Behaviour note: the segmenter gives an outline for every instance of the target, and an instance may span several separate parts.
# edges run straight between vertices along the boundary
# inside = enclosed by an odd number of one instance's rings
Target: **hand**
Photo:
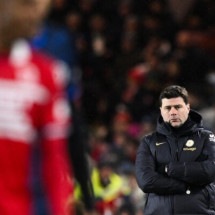
[[[166,164],[158,164],[156,171],[160,174],[167,175],[168,169],[168,165]]]

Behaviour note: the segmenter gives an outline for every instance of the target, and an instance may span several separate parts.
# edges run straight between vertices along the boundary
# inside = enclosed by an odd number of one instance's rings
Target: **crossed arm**
[[[203,186],[209,184],[215,180],[215,141],[210,141],[208,137],[208,139],[205,143],[202,154],[197,161],[191,162],[170,162],[167,166],[167,172],[163,171],[163,172],[158,171],[155,159],[153,156],[147,143],[147,139],[144,139],[139,148],[137,153],[136,162],[135,169],[136,167],[136,174],[137,182],[139,186],[144,192],[149,193],[154,193],[162,195],[169,194],[176,194],[185,193],[188,187],[197,186]]]

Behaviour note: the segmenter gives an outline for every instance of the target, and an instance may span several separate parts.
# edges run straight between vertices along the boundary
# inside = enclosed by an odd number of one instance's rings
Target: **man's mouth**
[[[170,119],[170,122],[179,122],[179,119]]]

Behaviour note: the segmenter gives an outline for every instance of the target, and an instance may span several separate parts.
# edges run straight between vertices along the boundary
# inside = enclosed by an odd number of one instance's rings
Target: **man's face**
[[[12,41],[17,38],[22,37],[31,37],[35,34],[37,33],[38,28],[40,25],[46,13],[49,4],[51,0],[1,0],[0,5],[0,28],[1,36],[5,37],[9,42]]]
[[[189,104],[185,104],[183,98],[179,97],[175,98],[168,99],[166,98],[162,99],[162,104],[160,108],[161,114],[163,118],[164,122],[170,123],[171,126],[176,128],[179,127],[184,124],[185,121],[187,120],[190,109],[190,108]]]

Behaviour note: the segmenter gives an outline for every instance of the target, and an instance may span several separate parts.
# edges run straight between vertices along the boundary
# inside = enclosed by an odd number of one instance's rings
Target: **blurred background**
[[[143,215],[144,195],[137,187],[134,172],[134,164],[136,152],[141,137],[154,129],[159,109],[158,98],[161,89],[170,84],[178,84],[186,87],[190,95],[190,106],[202,114],[205,127],[215,132],[215,15],[215,0],[96,0],[54,0],[48,16],[40,32],[32,41],[32,45],[37,49],[41,49],[65,62],[68,66],[68,72],[71,78],[68,88],[68,96],[81,120],[79,121],[82,133],[82,137],[86,145],[92,172],[92,181],[96,199],[96,209],[100,215]],[[76,198],[81,200],[81,195],[77,187]],[[79,208],[82,215],[81,202]]]

